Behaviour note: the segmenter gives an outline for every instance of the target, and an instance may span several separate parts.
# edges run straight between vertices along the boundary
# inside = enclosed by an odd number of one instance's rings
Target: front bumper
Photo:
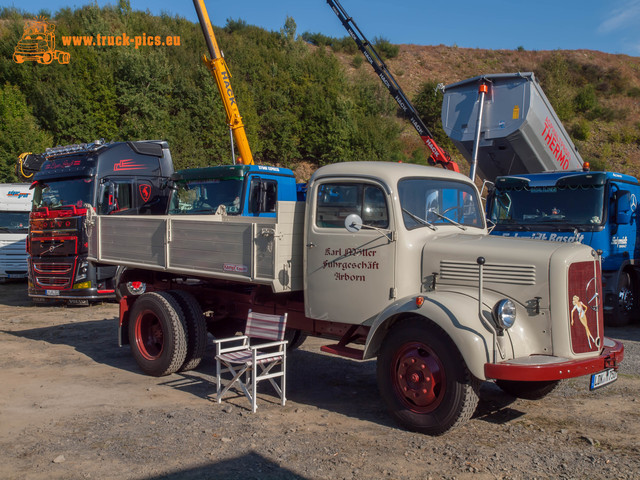
[[[54,300],[100,300],[115,299],[115,290],[99,290],[96,288],[82,289],[50,290],[38,289],[30,287],[28,290],[29,297],[36,298],[42,298]]]
[[[519,358],[497,363],[487,363],[484,367],[485,377],[489,379],[520,381],[551,381],[572,378],[595,373],[611,368],[617,370],[624,357],[624,347],[622,343],[604,336],[602,352],[599,356],[585,359],[570,360],[565,358],[542,355],[534,355],[529,357]]]

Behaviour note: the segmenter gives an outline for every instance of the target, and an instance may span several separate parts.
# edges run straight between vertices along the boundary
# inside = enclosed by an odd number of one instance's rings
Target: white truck
[[[528,398],[541,398],[563,379],[591,374],[591,389],[613,382],[624,352],[623,344],[604,337],[599,258],[593,248],[578,244],[558,244],[489,236],[478,191],[468,177],[438,168],[381,162],[348,162],[321,167],[310,179],[304,202],[289,169],[258,166],[213,167],[176,173],[170,214],[157,216],[88,216],[89,256],[93,261],[121,266],[118,282],[120,301],[120,344],[128,343],[141,370],[152,375],[164,375],[196,366],[204,354],[207,330],[217,336],[240,328],[249,308],[264,313],[288,312],[289,339],[296,344],[302,332],[339,340],[321,350],[359,360],[377,358],[377,377],[381,394],[395,420],[410,430],[439,435],[471,418],[478,401],[477,390],[481,381],[494,380],[505,392]]]
[[[29,225],[29,212],[31,211],[33,195],[29,184],[9,183],[11,184],[0,184],[0,283],[9,279],[26,279],[28,274],[28,267],[26,247],[26,241]]]

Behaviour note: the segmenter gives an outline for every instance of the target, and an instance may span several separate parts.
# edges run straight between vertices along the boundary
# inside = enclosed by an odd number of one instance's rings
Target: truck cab
[[[573,171],[498,177],[487,203],[487,214],[494,227],[491,234],[507,237],[528,238],[566,243],[581,243],[591,246],[601,257],[604,294],[604,310],[608,325],[625,325],[639,314],[639,273],[637,263],[640,256],[639,230],[636,209],[640,191],[640,183],[632,176],[609,172]]]
[[[26,241],[29,223],[29,213],[31,209],[33,195],[29,188],[29,184],[13,184],[0,184],[0,282],[13,279],[26,279],[28,269],[26,247]]]
[[[106,143],[99,142],[47,149],[46,160],[33,178],[34,201],[30,221],[28,246],[30,255],[29,294],[34,299],[59,299],[81,303],[114,297],[114,284],[115,266],[93,265],[86,260],[88,240],[83,221],[91,204],[97,212],[107,215],[140,215],[166,213],[170,189],[167,185],[173,169],[168,143],[158,141]]]
[[[296,183],[291,171],[283,168],[258,165],[232,165],[180,170],[172,177],[174,188],[168,213],[172,215],[200,215],[213,214],[270,218],[276,218],[276,208],[278,201],[295,201],[297,197]]]

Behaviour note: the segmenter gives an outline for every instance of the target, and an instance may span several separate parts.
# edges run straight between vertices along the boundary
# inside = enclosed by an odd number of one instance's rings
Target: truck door
[[[394,221],[391,211],[389,194],[381,184],[365,181],[324,179],[315,183],[310,192],[306,222],[305,256],[305,295],[306,315],[311,318],[350,324],[362,324],[376,315],[395,297],[395,242],[393,238]],[[356,213],[362,220],[363,227],[356,233],[349,232],[345,227],[345,218]]]

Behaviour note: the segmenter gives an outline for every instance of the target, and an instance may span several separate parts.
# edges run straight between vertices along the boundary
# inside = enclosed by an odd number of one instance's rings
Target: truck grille
[[[45,288],[63,289],[70,288],[73,282],[76,264],[75,257],[68,261],[60,262],[62,261],[50,262],[32,261],[35,284],[40,288]]]
[[[601,271],[599,262],[587,261],[574,263],[568,269],[568,305],[570,321],[571,343],[573,352],[577,354],[582,353],[596,352],[600,350],[603,335],[604,327],[601,285]]]
[[[516,285],[536,285],[536,270],[534,265],[519,265],[485,264],[483,268],[483,282],[489,282]],[[444,260],[440,262],[440,276],[441,280],[446,281],[475,282],[479,281],[479,268],[476,262],[461,262]]]

